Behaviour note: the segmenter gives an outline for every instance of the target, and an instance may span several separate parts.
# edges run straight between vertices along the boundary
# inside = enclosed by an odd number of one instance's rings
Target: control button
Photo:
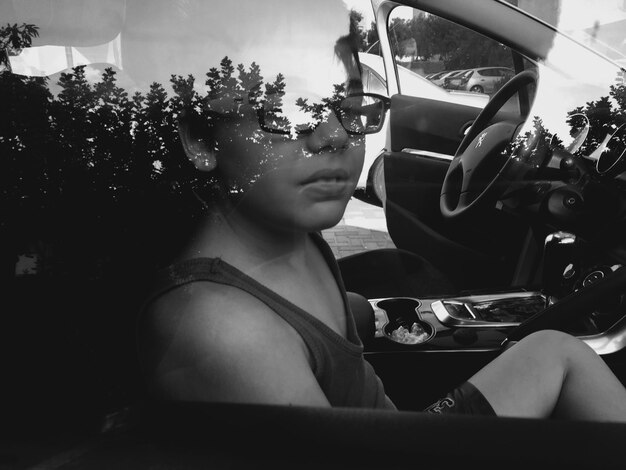
[[[563,278],[567,280],[572,279],[575,274],[576,274],[576,270],[573,264],[571,263],[565,267],[563,274]]]
[[[599,281],[605,277],[605,273],[603,271],[599,270],[595,270],[588,274],[583,281],[583,287],[586,287],[590,285]]]
[[[581,205],[582,201],[580,197],[576,194],[571,193],[564,196],[564,201],[563,199],[564,206],[568,208],[573,209],[577,208],[577,206]]]

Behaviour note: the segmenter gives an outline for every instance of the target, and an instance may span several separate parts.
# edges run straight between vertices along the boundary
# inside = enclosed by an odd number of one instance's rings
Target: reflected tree
[[[227,56],[206,74],[206,91],[200,92],[193,76],[170,76],[171,97],[161,83],[152,83],[146,93],[135,92],[131,97],[118,83],[116,69],[106,67],[96,81],[88,79],[85,65],[60,74],[52,94],[48,78],[32,78],[0,71],[0,155],[3,167],[0,177],[1,206],[0,233],[2,244],[2,267],[5,278],[14,276],[17,254],[36,251],[38,275],[70,276],[80,272],[86,279],[115,274],[115,270],[130,263],[146,273],[165,263],[175,248],[180,246],[202,208],[188,189],[204,183],[185,156],[178,135],[177,120],[183,110],[192,109],[210,122],[206,103],[218,99],[234,102],[243,96],[256,109],[263,108],[276,123],[290,124],[282,113],[286,82],[281,74],[265,84],[259,65],[253,62],[247,68],[241,63],[236,68]],[[7,57],[5,34],[16,35],[15,28],[5,29],[3,57]],[[24,28],[25,34],[36,29]]]
[[[615,130],[614,126],[626,122],[626,87],[623,85],[612,85],[608,96],[602,97],[595,101],[588,102],[585,106],[581,106],[574,109],[569,112],[567,122],[570,126],[572,134],[580,125],[580,114],[586,115],[589,121],[590,129],[587,138],[579,150],[577,154],[585,155],[589,155],[604,141],[608,134],[610,134]]]
[[[47,79],[38,77],[21,77],[10,74],[9,56],[18,52],[24,47],[28,47],[38,34],[36,26],[23,24],[22,26],[10,25],[0,28],[0,108],[0,156],[2,163],[2,170],[0,174],[0,243],[3,247],[0,251],[0,279],[13,277],[16,262],[23,240],[22,233],[41,230],[42,218],[48,207],[48,198],[54,195],[56,189],[49,179],[54,176],[56,169],[50,158],[49,150],[54,141],[52,137],[49,115],[52,101],[52,96],[48,89]]]
[[[34,38],[39,36],[38,27],[32,24],[24,23],[20,25],[14,24],[8,24],[4,27],[0,27],[0,70],[5,69],[10,71],[10,56],[18,54],[23,48],[30,47]]]

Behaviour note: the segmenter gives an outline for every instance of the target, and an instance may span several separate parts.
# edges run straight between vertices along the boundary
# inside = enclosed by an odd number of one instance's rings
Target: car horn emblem
[[[481,134],[475,147],[476,148],[480,147],[482,144],[484,140],[487,135],[487,132],[483,132],[485,133]]]

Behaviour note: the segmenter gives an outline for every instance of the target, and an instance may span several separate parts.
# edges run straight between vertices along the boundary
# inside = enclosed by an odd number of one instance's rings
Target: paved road
[[[323,237],[328,242],[337,258],[377,248],[391,248],[395,247],[388,234],[383,209],[366,203],[352,197],[347,207],[344,216],[338,225],[330,229],[323,231]]]

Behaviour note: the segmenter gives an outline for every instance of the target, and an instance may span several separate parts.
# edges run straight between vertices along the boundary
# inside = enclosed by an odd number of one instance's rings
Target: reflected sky
[[[226,55],[234,64],[255,62],[262,65],[266,80],[272,78],[280,72],[286,77],[289,87],[286,92],[303,96],[303,89],[322,97],[332,94],[332,84],[341,82],[342,70],[332,52],[338,31],[347,32],[349,23],[346,7],[341,0],[324,0],[316,2],[315,8],[304,2],[265,1],[247,0],[236,2],[205,2],[198,0],[137,0],[132,2],[84,0],[76,3],[76,18],[83,20],[76,25],[58,13],[51,2],[43,8],[36,2],[11,2],[0,4],[0,16],[7,21],[18,23],[26,22],[39,25],[40,37],[33,42],[34,47],[49,44],[82,47],[106,46],[119,49],[119,59],[113,60],[113,52],[104,60],[125,70],[120,80],[129,91],[146,91],[152,81],[167,84],[172,74],[201,77]],[[58,50],[59,60],[65,60],[66,50]],[[80,65],[78,56],[72,65]],[[326,77],[321,77],[319,71],[326,71]],[[204,80],[198,80],[198,87],[202,86]],[[318,33],[314,39],[311,35],[312,31]]]

